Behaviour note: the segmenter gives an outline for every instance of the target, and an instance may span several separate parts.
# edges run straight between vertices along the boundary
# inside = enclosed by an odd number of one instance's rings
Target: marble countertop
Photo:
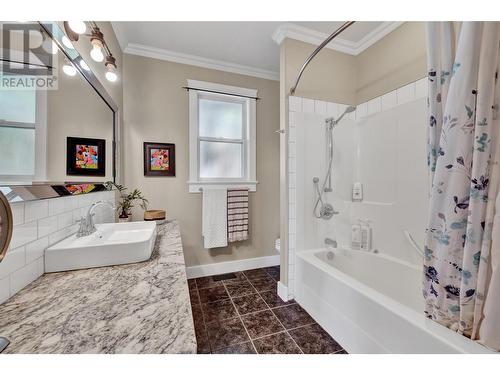
[[[196,343],[179,228],[176,221],[158,225],[158,236],[152,257],[145,262],[127,265],[45,274],[0,306],[0,335],[8,338],[11,342],[3,353],[196,353]]]

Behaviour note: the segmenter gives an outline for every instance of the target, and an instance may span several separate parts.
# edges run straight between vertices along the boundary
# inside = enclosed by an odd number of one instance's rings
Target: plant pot
[[[130,211],[129,213],[125,214],[124,213],[120,214],[118,219],[120,223],[121,222],[131,222],[132,220],[132,215]]]

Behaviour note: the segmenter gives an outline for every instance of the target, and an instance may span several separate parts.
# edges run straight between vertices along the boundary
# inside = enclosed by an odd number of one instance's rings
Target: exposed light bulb
[[[54,55],[58,53],[58,47],[56,43],[52,40],[50,38],[46,38],[44,42],[43,43],[43,49],[47,52]]]
[[[72,31],[73,31],[78,34],[82,34],[85,33],[87,28],[85,22],[81,21],[68,21],[68,24]]]
[[[107,71],[105,75],[106,79],[111,82],[115,82],[117,79],[117,74],[113,71]]]
[[[105,74],[106,79],[111,82],[115,82],[117,80],[116,67],[116,62],[115,58],[111,55],[110,55],[108,56],[107,56],[105,64],[107,72]]]
[[[81,61],[80,59],[80,65],[84,70],[89,71],[90,71],[90,69],[87,63],[82,59]]]
[[[93,47],[90,53],[91,58],[95,61],[98,62],[102,62],[104,59],[104,54],[103,54],[101,45],[97,43],[93,43]]]
[[[70,49],[75,49],[75,48],[70,40],[67,36],[63,36],[62,39],[62,41],[63,45]]]
[[[64,73],[69,76],[75,76],[77,72],[77,70],[73,65],[73,64],[68,61],[66,61],[62,68]]]

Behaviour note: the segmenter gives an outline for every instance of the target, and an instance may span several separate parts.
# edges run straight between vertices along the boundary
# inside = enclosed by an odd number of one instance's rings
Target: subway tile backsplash
[[[11,204],[14,222],[14,227],[12,240],[6,256],[0,264],[0,304],[6,300],[39,277],[44,273],[44,253],[46,248],[75,233],[78,228],[77,220],[86,213],[90,205],[99,200],[104,200],[115,204],[115,191],[105,191],[79,196],[58,198],[28,202],[20,202]],[[114,217],[108,212],[96,212],[96,222],[112,221]],[[106,206],[102,210],[110,210]]]

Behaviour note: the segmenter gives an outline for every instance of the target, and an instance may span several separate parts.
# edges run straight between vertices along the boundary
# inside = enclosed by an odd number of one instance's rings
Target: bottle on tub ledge
[[[372,229],[370,225],[370,221],[366,220],[358,219],[357,223],[352,225],[351,236],[351,248],[355,250],[359,250],[372,251]]]

